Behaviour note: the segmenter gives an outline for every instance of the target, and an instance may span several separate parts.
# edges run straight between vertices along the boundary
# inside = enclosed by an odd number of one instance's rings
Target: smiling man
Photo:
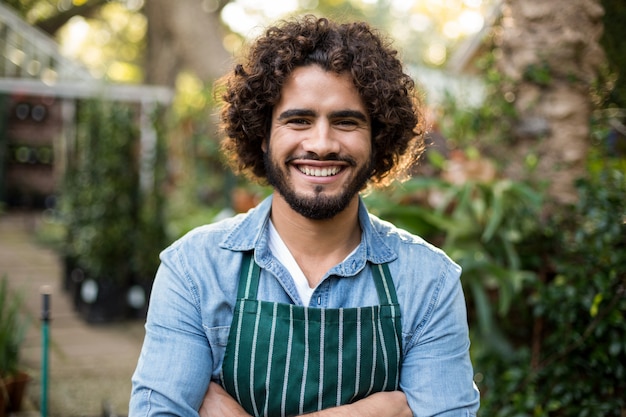
[[[224,149],[235,169],[275,188],[273,194],[250,212],[196,229],[163,251],[150,302],[144,345],[134,377],[129,415],[228,416],[466,416],[475,415],[480,397],[473,383],[465,305],[459,278],[461,269],[441,251],[421,239],[369,214],[358,194],[368,186],[382,186],[397,178],[419,158],[423,145],[415,86],[385,38],[364,23],[339,24],[309,16],[271,27],[252,44],[244,61],[222,80]]]

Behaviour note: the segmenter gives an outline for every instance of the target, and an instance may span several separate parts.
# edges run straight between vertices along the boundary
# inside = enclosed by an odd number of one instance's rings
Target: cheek
[[[350,151],[353,155],[361,155],[368,158],[372,155],[372,143],[370,138],[363,135],[360,135],[351,139],[347,144]]]
[[[303,140],[301,136],[300,132],[292,130],[277,128],[279,129],[274,129],[272,135],[262,142],[262,148],[266,153],[271,147],[271,152],[275,155],[277,154],[292,153],[296,152]]]

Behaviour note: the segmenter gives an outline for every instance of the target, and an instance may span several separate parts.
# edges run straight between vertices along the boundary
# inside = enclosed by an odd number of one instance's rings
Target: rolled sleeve
[[[415,416],[475,416],[479,406],[479,393],[473,381],[473,370],[469,354],[469,339],[465,300],[459,278],[461,269],[455,264],[449,263],[440,274],[436,285],[430,294],[430,301],[424,317],[412,333],[405,350],[405,357],[402,365],[400,385]]]
[[[161,263],[154,282],[146,324],[146,335],[136,370],[132,379],[132,390],[129,411],[129,416],[196,416],[210,380],[212,369],[211,351],[203,329],[197,293],[176,258],[174,248],[162,254]]]

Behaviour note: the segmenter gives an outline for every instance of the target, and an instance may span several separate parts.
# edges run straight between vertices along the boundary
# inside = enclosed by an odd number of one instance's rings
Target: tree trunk
[[[145,2],[145,11],[148,21],[146,76],[146,83],[174,87],[178,73],[182,70],[187,70],[198,76],[202,81],[211,82],[218,77],[223,75],[230,62],[230,55],[222,45],[223,29],[219,16],[221,6],[228,2],[223,1],[212,10],[207,10],[205,5],[212,3],[199,0],[151,0]]]
[[[549,194],[561,203],[573,202],[576,198],[573,181],[585,174],[585,163],[590,143],[590,118],[593,107],[590,91],[605,62],[605,56],[599,44],[603,29],[602,18],[604,12],[599,0],[505,0],[500,43],[500,54],[497,60],[498,67],[509,81],[505,86],[505,98],[513,100],[518,116],[518,123],[515,130],[515,155],[508,167],[509,175],[519,177],[523,175],[526,155],[535,153],[538,165],[534,174],[541,179],[550,181]]]

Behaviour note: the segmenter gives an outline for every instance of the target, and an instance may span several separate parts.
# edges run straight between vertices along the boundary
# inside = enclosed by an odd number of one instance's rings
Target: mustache
[[[321,156],[312,152],[308,152],[304,154],[291,156],[287,158],[285,162],[289,163],[295,160],[301,160],[324,161],[332,161],[348,163],[352,166],[356,166],[356,161],[352,158],[348,156],[343,156],[336,153],[330,153],[326,155]]]

